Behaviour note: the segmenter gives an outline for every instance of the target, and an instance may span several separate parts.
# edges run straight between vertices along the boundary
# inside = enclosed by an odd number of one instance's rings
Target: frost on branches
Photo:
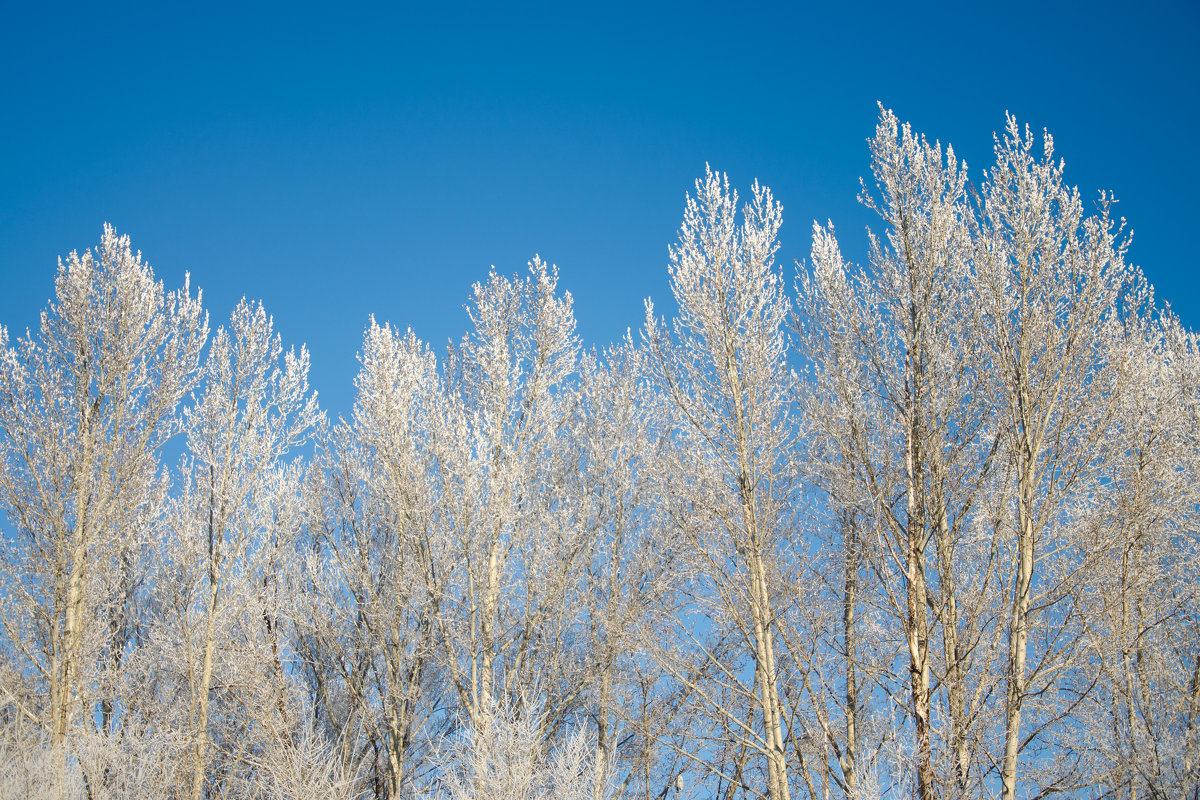
[[[1200,455],[1200,342],[1161,304],[1129,257],[1129,238],[1107,194],[1090,207],[1067,182],[1049,135],[1036,136],[1010,119],[994,140],[994,164],[974,177],[953,152],[881,109],[860,199],[879,218],[854,264],[831,223],[814,225],[810,258],[793,271],[777,262],[783,209],[758,182],[743,200],[725,175],[707,169],[688,199],[667,267],[677,312],[664,320],[649,301],[644,329],[603,350],[583,346],[556,268],[536,258],[518,275],[492,271],[468,293],[466,334],[442,354],[405,329],[371,319],[364,332],[353,412],[328,422],[309,386],[309,352],[288,346],[261,303],[242,300],[210,338],[208,316],[189,284],[168,292],[127,239],[105,226],[98,248],[63,259],[38,330],[13,337],[0,326],[0,798],[661,800],[1107,797],[1200,799]]]

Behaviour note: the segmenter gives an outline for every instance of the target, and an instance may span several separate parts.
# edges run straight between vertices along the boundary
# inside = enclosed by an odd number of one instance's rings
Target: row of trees
[[[669,268],[678,313],[664,321],[649,302],[643,332],[603,351],[584,351],[555,269],[535,258],[525,276],[490,275],[471,289],[469,332],[441,358],[409,332],[371,321],[364,336],[353,416],[327,422],[308,386],[308,353],[285,350],[262,306],[243,302],[212,336],[198,293],[165,290],[127,240],[106,227],[99,248],[60,262],[55,297],[36,332],[12,342],[0,327],[0,503],[6,518],[0,579],[0,795],[16,797],[357,798],[739,798],[1200,797],[1200,519],[1200,342],[1155,301],[1141,273],[1126,262],[1127,237],[1104,194],[1090,214],[1051,149],[1011,121],[995,142],[995,164],[974,184],[956,157],[883,112],[870,146],[872,175],[860,199],[881,217],[864,265],[847,263],[831,226],[814,226],[811,258],[791,283],[775,260],[782,208],[759,184],[744,205],[725,177],[708,171],[688,200]]]

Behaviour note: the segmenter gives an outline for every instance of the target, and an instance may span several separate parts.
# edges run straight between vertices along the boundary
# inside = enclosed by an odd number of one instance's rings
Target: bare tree
[[[381,752],[379,795],[397,799],[429,770],[428,749],[441,704],[436,631],[444,585],[443,561],[447,547],[437,514],[440,441],[447,423],[447,399],[434,356],[409,332],[405,337],[372,321],[364,340],[353,421],[339,425],[323,444],[308,484],[308,522],[310,547],[304,595],[308,611],[297,620],[299,642],[323,716],[343,745],[340,759],[346,767],[360,760],[359,747]]]
[[[1083,741],[1069,743],[1079,751],[1094,782],[1123,798],[1195,797],[1200,788],[1197,767],[1200,741],[1194,725],[1198,633],[1195,611],[1198,585],[1196,446],[1198,353],[1195,339],[1169,313],[1152,320],[1133,313],[1126,318],[1127,339],[1115,343],[1127,352],[1113,355],[1128,364],[1129,390],[1122,395],[1113,435],[1122,446],[1105,465],[1104,486],[1083,524],[1100,556],[1085,577],[1080,596],[1094,622],[1084,633],[1085,665],[1071,682],[1095,684],[1080,715]]]
[[[883,238],[870,237],[870,265],[857,269],[845,264],[831,228],[815,227],[811,272],[802,276],[799,327],[812,377],[810,471],[826,491],[843,534],[847,737],[855,723],[856,662],[851,636],[861,560],[877,554],[869,567],[902,634],[917,797],[929,798],[939,793],[966,795],[981,751],[980,705],[988,690],[978,682],[983,622],[995,599],[994,563],[988,537],[977,535],[983,495],[992,488],[996,441],[984,386],[986,373],[971,325],[974,242],[965,166],[956,161],[953,150],[925,140],[884,110],[870,144],[874,185],[861,198],[887,226]],[[838,755],[847,794],[854,794],[854,741],[848,738]],[[939,727],[950,755],[949,776],[939,778],[936,735]],[[944,694],[946,720],[935,719],[935,683]]]
[[[490,275],[471,289],[468,333],[440,359],[415,334],[370,321],[363,341],[353,414],[327,430],[308,384],[308,352],[286,352],[262,306],[241,302],[201,363],[208,321],[188,286],[167,294],[126,240],[106,226],[99,249],[60,262],[55,295],[36,334],[0,342],[0,797],[250,799],[313,797],[712,800],[940,798],[1081,796],[1200,799],[1200,346],[1126,261],[1127,238],[1105,194],[1089,216],[1052,150],[1010,119],[977,189],[954,154],[881,110],[860,200],[882,220],[860,267],[846,261],[831,225],[817,225],[794,307],[775,261],[782,208],[757,182],[745,206],[724,176],[708,170],[689,197],[668,270],[677,311],[667,323],[647,300],[643,342],[581,353],[570,294],[559,290],[557,269],[535,258],[523,276]],[[162,470],[163,449],[175,433],[187,434],[177,474]],[[303,445],[319,431],[310,466]]]
[[[1086,217],[1078,192],[1063,183],[1063,163],[1054,161],[1052,138],[1045,134],[1040,158],[1035,151],[1033,135],[1010,118],[1004,136],[996,138],[996,162],[982,188],[975,281],[978,296],[977,331],[991,374],[990,402],[996,410],[1001,450],[1007,469],[1005,496],[1011,499],[1001,522],[1012,534],[1001,552],[1011,571],[1003,588],[1008,595],[1006,694],[1000,776],[1005,800],[1016,796],[1020,755],[1046,740],[1042,733],[1074,708],[1075,699],[1062,694],[1060,678],[1077,656],[1083,627],[1089,624],[1071,598],[1080,578],[1103,549],[1079,544],[1079,506],[1101,489],[1101,467],[1120,447],[1114,422],[1124,389],[1125,364],[1110,357],[1121,350],[1111,345],[1124,337],[1120,306],[1140,276],[1124,260],[1127,242],[1110,213],[1110,200],[1102,194],[1096,215]],[[1026,779],[1044,786],[1070,785],[1075,764],[1061,750],[1040,763]]]
[[[793,383],[787,362],[788,339],[785,324],[791,308],[774,261],[782,210],[768,189],[755,184],[751,201],[741,210],[726,178],[709,170],[688,199],[678,245],[671,247],[671,283],[679,314],[667,330],[648,301],[645,336],[655,376],[681,416],[677,456],[684,464],[674,474],[694,473],[694,480],[680,480],[674,489],[692,506],[693,519],[677,527],[690,561],[686,590],[702,593],[676,610],[677,635],[687,643],[681,651],[661,650],[663,664],[676,680],[695,683],[701,673],[712,680],[703,692],[706,710],[735,745],[767,763],[766,795],[775,800],[789,798],[788,733],[780,681],[777,624],[782,592],[778,558],[787,546],[786,504],[793,485],[788,455],[795,430],[789,413]],[[701,768],[720,773],[711,758]],[[742,658],[749,659],[749,674],[737,665]],[[688,754],[703,762],[703,750]],[[745,715],[748,705],[756,710],[753,719]],[[745,781],[725,773],[723,780]]]
[[[523,704],[521,710],[506,700],[483,716],[484,726],[464,725],[461,739],[444,742],[440,755],[442,763],[441,791],[434,795],[439,800],[471,800],[482,797],[498,800],[608,800],[613,797],[607,763],[598,760],[583,730],[576,730],[550,749],[539,737],[549,726],[539,716],[536,705]]]
[[[195,379],[208,327],[198,299],[185,287],[167,294],[126,238],[106,225],[98,249],[60,261],[53,302],[42,315],[40,330],[4,350],[0,370],[0,505],[17,535],[5,538],[3,644],[37,687],[21,712],[45,727],[59,756],[59,775],[65,773],[65,746],[82,707],[105,700],[96,684],[98,654],[107,651],[112,659],[124,650],[108,641],[123,630],[119,614],[132,583],[121,576],[160,512],[159,449],[180,427],[178,404]],[[106,615],[112,625],[99,624]]]
[[[677,753],[659,742],[674,730],[669,683],[647,682],[645,637],[657,637],[663,598],[674,559],[665,532],[668,528],[660,499],[670,483],[660,467],[670,448],[671,417],[664,398],[649,379],[646,353],[627,338],[621,345],[581,359],[579,398],[570,439],[577,449],[570,462],[577,464],[567,496],[586,539],[586,584],[582,587],[589,668],[586,707],[595,724],[596,761],[612,768],[594,788],[596,800],[615,790],[617,795],[655,797],[676,777]]]
[[[190,799],[201,800],[210,756],[210,709],[215,685],[226,693],[241,665],[227,663],[239,626],[273,625],[264,608],[247,602],[262,593],[262,581],[271,579],[260,563],[269,559],[280,516],[279,504],[295,493],[295,474],[284,469],[282,459],[303,442],[320,417],[315,396],[308,391],[308,351],[283,353],[281,341],[263,307],[240,301],[227,327],[219,328],[212,342],[204,374],[203,393],[186,418],[188,450],[169,549],[168,579],[162,589],[168,593],[170,616],[161,621],[176,633],[189,704],[188,725],[191,741]]]
[[[581,701],[583,668],[574,635],[580,623],[577,596],[586,541],[583,532],[568,524],[572,514],[565,501],[565,435],[576,399],[568,380],[576,370],[578,347],[570,294],[557,294],[557,271],[535,258],[526,278],[507,279],[492,273],[487,281],[475,285],[468,310],[474,327],[451,354],[449,389],[457,417],[440,468],[441,511],[450,547],[445,553],[443,611],[437,621],[445,671],[465,717],[478,726],[497,700],[541,696],[546,738]]]

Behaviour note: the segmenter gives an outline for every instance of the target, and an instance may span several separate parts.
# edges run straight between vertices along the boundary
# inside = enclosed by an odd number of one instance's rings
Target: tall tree
[[[162,445],[180,429],[179,402],[195,381],[208,324],[198,299],[187,286],[168,294],[127,239],[106,225],[97,252],[74,253],[59,265],[54,300],[42,315],[38,335],[30,334],[4,350],[0,372],[0,504],[16,534],[6,538],[2,572],[6,599],[3,623],[4,647],[15,655],[36,686],[36,707],[24,711],[45,727],[60,758],[82,707],[103,699],[89,682],[97,673],[94,660],[112,636],[115,627],[98,625],[99,615],[124,603],[113,591],[130,585],[120,577],[124,561],[136,555],[136,541],[148,533],[147,521],[160,513],[159,458]]]
[[[982,734],[977,723],[981,691],[972,700],[969,686],[983,621],[994,598],[994,563],[975,530],[985,492],[991,488],[996,446],[984,384],[986,372],[971,324],[974,241],[965,167],[956,161],[953,150],[928,141],[884,110],[870,144],[874,182],[861,199],[887,226],[882,238],[870,238],[869,265],[858,269],[845,264],[831,228],[815,227],[811,273],[801,276],[801,333],[814,380],[810,417],[814,440],[812,472],[826,491],[845,534],[847,604],[857,590],[855,560],[877,552],[872,570],[882,581],[883,599],[902,631],[917,796],[925,800],[939,793],[936,730],[941,729],[952,761],[947,784],[958,796],[967,793]],[[946,720],[934,720],[934,683],[945,693]],[[841,757],[846,783],[853,784],[852,759]],[[855,667],[847,642],[847,683]],[[861,541],[864,534],[878,538],[872,547]],[[970,545],[974,560],[962,563]]]
[[[242,300],[232,313],[229,326],[219,328],[212,342],[203,376],[203,395],[186,416],[188,452],[172,532],[168,571],[175,578],[164,585],[172,615],[163,622],[171,629],[186,662],[182,666],[188,691],[191,742],[190,799],[202,798],[210,757],[210,714],[215,686],[228,687],[241,666],[219,656],[235,652],[245,661],[250,654],[234,647],[238,627],[275,626],[266,606],[248,602],[262,593],[262,582],[271,580],[268,567],[283,512],[279,504],[294,504],[296,473],[283,468],[289,452],[303,443],[321,416],[307,380],[309,361],[307,350],[283,352],[281,339],[261,304],[252,305]]]
[[[1071,598],[1080,578],[1104,549],[1079,545],[1078,506],[1103,488],[1102,467],[1120,448],[1114,419],[1126,386],[1124,359],[1112,359],[1123,336],[1122,307],[1141,277],[1124,261],[1128,241],[1111,215],[1111,201],[1101,194],[1096,215],[1086,216],[1078,191],[1064,184],[1062,161],[1055,162],[1052,138],[1046,133],[1039,155],[1032,134],[1010,117],[1005,133],[995,140],[996,161],[981,190],[979,243],[976,249],[977,334],[991,372],[990,401],[996,410],[1007,474],[1006,498],[1012,498],[1001,522],[1012,534],[1002,553],[1011,560],[1004,591],[1008,592],[1006,688],[1002,746],[998,758],[1004,800],[1016,797],[1021,754],[1046,740],[1040,734],[1069,712],[1073,701],[1058,692],[1060,678],[1077,657],[1085,621]],[[1025,780],[1045,786],[1069,781],[1070,759],[1046,758]],[[1031,713],[1035,724],[1023,726]]]
[[[578,465],[567,488],[576,524],[585,533],[586,561],[582,599],[586,609],[584,631],[590,669],[586,707],[595,724],[596,762],[608,766],[620,795],[654,797],[675,778],[676,753],[658,742],[672,727],[672,714],[664,712],[673,698],[653,681],[648,685],[643,667],[649,663],[642,638],[657,636],[660,621],[656,618],[672,561],[662,506],[654,501],[667,490],[668,480],[660,467],[670,446],[671,419],[663,397],[648,379],[646,353],[628,338],[619,346],[583,356],[579,372],[579,398],[571,435],[577,451],[570,461]],[[609,795],[609,781],[596,781],[595,800]]]
[[[1124,798],[1196,797],[1200,782],[1193,765],[1200,763],[1200,738],[1195,725],[1196,680],[1200,638],[1195,612],[1198,589],[1197,541],[1200,500],[1196,489],[1199,353],[1195,339],[1168,313],[1152,319],[1134,313],[1126,319],[1126,339],[1115,343],[1127,351],[1113,356],[1128,363],[1129,390],[1121,398],[1113,436],[1121,446],[1105,464],[1103,486],[1082,523],[1090,543],[1100,554],[1080,589],[1080,601],[1095,622],[1084,631],[1085,665],[1069,683],[1095,683],[1081,715],[1079,751],[1093,782]]]
[[[442,508],[451,546],[446,553],[444,612],[438,619],[440,641],[445,651],[444,667],[466,718],[479,727],[500,701],[540,700],[548,739],[578,703],[583,692],[581,654],[574,641],[579,622],[577,599],[581,563],[586,553],[584,533],[568,524],[570,515],[563,492],[566,470],[564,438],[576,399],[568,380],[575,374],[579,348],[570,294],[557,292],[557,270],[535,258],[526,277],[509,279],[492,273],[486,281],[475,285],[468,311],[474,326],[451,356],[449,390],[459,414],[458,431],[442,463]]]
[[[786,507],[793,484],[787,455],[796,430],[789,409],[793,398],[786,326],[790,308],[775,260],[782,209],[766,188],[755,184],[750,202],[741,209],[726,177],[708,170],[687,202],[678,244],[671,248],[669,272],[679,314],[668,329],[648,301],[645,332],[653,373],[681,416],[678,456],[696,476],[676,484],[696,516],[676,531],[685,538],[692,577],[704,594],[679,612],[707,619],[714,637],[732,642],[732,662],[701,641],[693,620],[678,619],[678,634],[692,640],[684,652],[694,659],[694,671],[666,653],[665,665],[681,680],[703,672],[715,676],[706,710],[735,739],[737,747],[765,761],[767,795],[774,800],[789,798],[788,727],[784,714],[776,625],[782,599],[778,560],[788,543]],[[748,676],[737,664],[749,658]],[[755,708],[754,719],[747,719],[746,707]]]
[[[410,331],[406,336],[372,320],[364,339],[353,419],[338,425],[320,448],[308,485],[308,525],[311,550],[305,599],[309,611],[297,620],[300,647],[323,715],[343,745],[341,759],[348,768],[361,759],[359,748],[375,753],[376,796],[398,798],[430,772],[429,747],[442,704],[437,669],[439,644],[436,635],[444,584],[447,543],[439,514],[439,456],[444,438],[456,427],[434,356]]]

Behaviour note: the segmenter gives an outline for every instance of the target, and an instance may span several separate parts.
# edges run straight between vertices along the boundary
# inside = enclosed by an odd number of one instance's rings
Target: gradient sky
[[[233,5],[20,3],[0,1],[0,320],[14,335],[31,326],[50,295],[57,256],[96,245],[105,220],[129,235],[170,289],[190,270],[215,323],[224,320],[240,296],[263,300],[288,344],[309,344],[313,382],[333,415],[350,412],[358,347],[369,314],[413,330],[439,348],[463,332],[468,288],[494,265],[502,272],[520,271],[535,252],[558,265],[587,344],[605,345],[641,323],[646,295],[668,311],[667,245],[675,240],[687,191],[708,161],[745,192],[755,178],[772,187],[784,206],[782,262],[807,258],[812,220],[834,220],[848,258],[863,258],[869,214],[855,203],[879,100],[931,138],[952,143],[975,177],[991,160],[991,137],[1009,110],[1037,130],[1047,127],[1085,199],[1111,189],[1135,232],[1132,257],[1190,327],[1200,327],[1200,294],[1192,242],[1199,217],[1200,7],[1195,3],[1008,3],[991,11],[978,4],[673,5],[558,4],[508,9],[495,5]]]

